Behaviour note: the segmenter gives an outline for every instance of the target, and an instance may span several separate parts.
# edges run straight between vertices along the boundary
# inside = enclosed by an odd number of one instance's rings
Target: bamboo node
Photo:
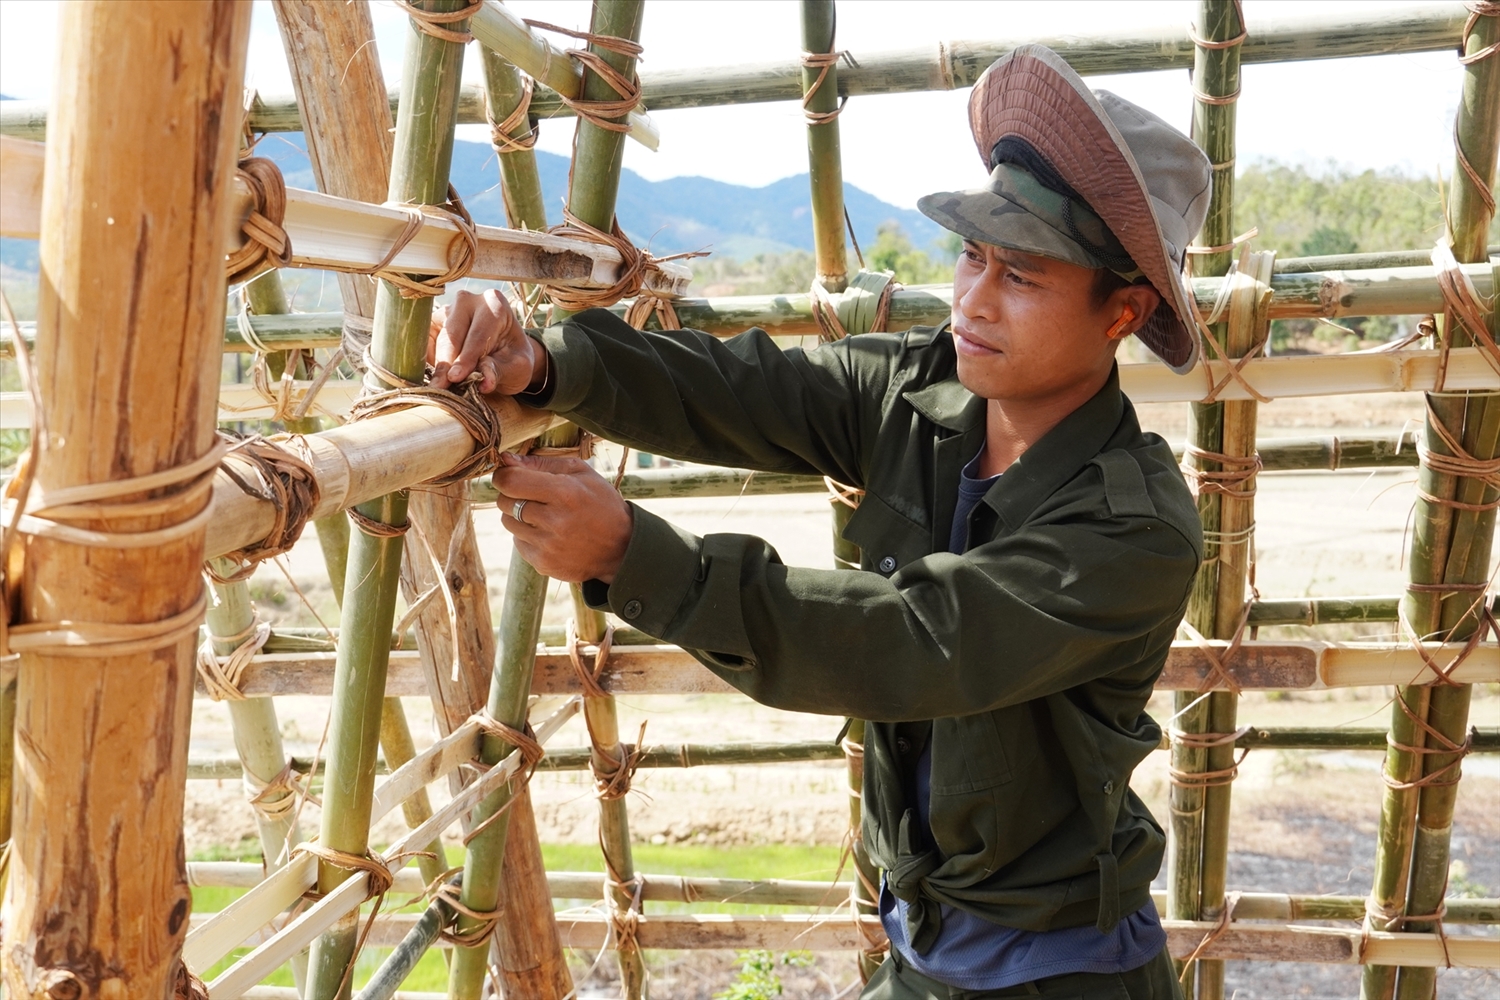
[[[480,10],[483,5],[482,0],[474,0],[464,8],[447,12],[439,12],[427,10],[418,6],[410,0],[396,0],[398,6],[408,14],[414,27],[423,33],[435,38],[457,44],[464,45],[473,40],[471,32],[455,30],[446,26],[467,19]]]
[[[234,252],[226,255],[226,271],[228,284],[240,284],[269,268],[287,266],[292,260],[291,242],[283,227],[287,200],[284,180],[278,166],[268,158],[249,157],[240,161],[237,174],[251,195],[251,209],[240,227],[246,241]]]
[[[239,686],[244,673],[254,657],[264,646],[271,636],[271,627],[266,622],[254,621],[247,629],[234,636],[221,637],[210,634],[199,648],[196,660],[197,671],[210,698],[215,701],[241,701],[247,698]],[[221,642],[240,641],[230,654],[220,658],[214,651],[215,639]]]
[[[232,573],[220,574],[211,563],[205,564],[208,574],[219,584],[247,579],[262,561],[289,551],[299,539],[320,498],[320,488],[310,461],[296,455],[277,441],[254,435],[235,442],[228,449],[219,469],[244,493],[270,503],[274,512],[273,525],[262,540],[225,555],[237,567]],[[253,482],[235,470],[231,461],[247,466]],[[301,443],[299,438],[281,438],[293,447]]]

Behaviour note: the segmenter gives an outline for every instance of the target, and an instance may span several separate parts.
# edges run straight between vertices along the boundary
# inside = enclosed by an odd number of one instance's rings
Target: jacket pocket
[[[932,553],[931,530],[902,514],[873,493],[866,493],[843,531],[843,537],[861,548],[862,568],[876,571],[888,576],[908,564]]]
[[[993,711],[970,716],[934,720],[933,728],[931,794],[936,795],[963,795],[981,791],[1009,783],[1013,778],[1012,767]]]

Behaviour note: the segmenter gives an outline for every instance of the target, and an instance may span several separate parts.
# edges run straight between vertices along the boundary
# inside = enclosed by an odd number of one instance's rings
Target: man
[[[1160,728],[1143,712],[1182,615],[1203,544],[1194,505],[1167,444],[1140,429],[1113,362],[1119,339],[1134,333],[1181,374],[1198,356],[1182,260],[1207,211],[1210,164],[1189,140],[1149,113],[1109,94],[1094,95],[1051,50],[1029,45],[999,60],[973,88],[970,126],[991,177],[985,189],[927,196],[921,210],[965,240],[956,268],[951,324],[783,352],[759,329],[722,342],[693,331],[642,333],[599,309],[525,337],[498,294],[460,297],[436,346],[439,386],[481,369],[486,383],[636,448],[693,461],[830,477],[865,490],[845,533],[862,550],[862,572],[787,568],[765,540],[737,534],[694,536],[623,500],[583,462],[509,457],[495,476],[505,523],[521,553],[544,574],[583,583],[586,599],[651,635],[682,646],[738,689],[775,708],[866,718],[863,840],[884,875],[879,909],[893,949],[866,989],[865,997],[1178,997],[1149,886],[1163,858],[1164,833],[1128,785],[1133,768],[1158,745]]]

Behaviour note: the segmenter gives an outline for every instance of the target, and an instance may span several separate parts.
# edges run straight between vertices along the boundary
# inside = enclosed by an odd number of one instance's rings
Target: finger
[[[509,512],[502,512],[502,526],[519,541],[525,539],[529,544],[537,545],[547,533],[538,526],[510,516]],[[530,511],[532,505],[528,505],[527,511],[523,511],[523,514]]]
[[[455,381],[465,378],[473,371],[481,358],[489,354],[498,343],[506,329],[506,320],[510,319],[509,309],[498,291],[494,289],[487,289],[474,305],[468,335],[450,370],[450,380]]]
[[[523,469],[550,475],[575,475],[595,472],[591,465],[580,458],[561,456],[522,455],[509,452],[501,454],[501,462],[504,467]]]
[[[497,469],[491,478],[497,490],[508,497],[546,503],[560,503],[578,490],[578,485],[571,477],[514,467]]]
[[[488,393],[493,391],[497,384],[499,375],[498,364],[493,356],[485,356],[480,359],[477,370],[481,375],[480,389],[481,393]]]
[[[497,499],[497,507],[504,517],[510,518],[532,526],[537,526],[542,520],[548,509],[548,505],[542,501],[516,498],[501,493]],[[516,505],[524,502],[524,507],[521,512],[522,517],[518,519],[514,517]]]
[[[450,371],[453,362],[459,355],[471,336],[472,320],[480,297],[471,292],[460,290],[452,307],[445,310],[443,324],[432,353],[435,372],[431,385],[436,388],[445,388],[465,375]]]

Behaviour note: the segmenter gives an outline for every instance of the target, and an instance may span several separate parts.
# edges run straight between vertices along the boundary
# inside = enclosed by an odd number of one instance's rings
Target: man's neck
[[[987,404],[985,445],[980,456],[979,473],[984,479],[1004,472],[1033,445],[1096,394],[1108,380],[1111,369],[1106,369],[1099,378],[1078,383],[1054,394],[1039,398],[1033,397],[1018,400],[988,399]]]

